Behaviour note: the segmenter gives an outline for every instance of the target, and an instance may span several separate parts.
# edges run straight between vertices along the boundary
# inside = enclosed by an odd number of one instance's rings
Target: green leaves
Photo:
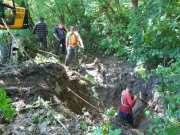
[[[82,128],[85,130],[87,129],[87,125],[85,124],[81,126],[83,127]]]
[[[114,114],[117,112],[115,110],[107,109],[106,114],[109,116],[114,117]]]
[[[79,82],[82,86],[82,84],[87,85],[87,82],[86,81],[80,80]]]
[[[99,128],[91,135],[103,135],[102,132],[103,128]]]
[[[149,129],[146,131],[151,132],[152,132],[155,127],[155,125],[151,126],[153,125],[149,124]]]
[[[95,98],[99,99],[98,94],[95,89],[95,87],[92,87],[92,92],[93,90],[94,96]]]
[[[119,135],[120,134],[122,129],[115,129],[114,131],[110,130],[109,135]]]
[[[174,30],[177,24],[177,22],[175,21],[171,24],[170,28],[171,26],[172,30]]]
[[[160,21],[165,21],[166,17],[166,14],[160,17]]]
[[[85,79],[89,81],[93,84],[96,84],[96,81],[92,78],[91,78],[89,74],[86,74],[85,77]]]
[[[174,126],[168,128],[166,128],[166,131],[168,135],[177,135],[180,131],[180,129]]]
[[[6,99],[6,94],[4,90],[1,88],[0,89],[0,110],[3,110],[3,116],[6,117],[11,123],[11,118],[17,111],[8,104],[13,101],[11,100],[13,99],[7,98]]]

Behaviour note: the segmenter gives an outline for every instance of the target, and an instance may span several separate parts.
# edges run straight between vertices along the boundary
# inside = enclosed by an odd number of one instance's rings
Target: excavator
[[[15,0],[0,0],[0,31],[3,30],[7,30],[7,29],[2,20],[3,19],[7,25],[8,28],[11,29],[27,29],[29,26],[29,11],[26,9],[22,7],[18,7],[20,6],[13,1]],[[0,40],[0,61],[5,61],[9,56],[13,61],[17,61],[18,57],[18,51],[20,50],[20,46],[19,45],[12,36],[9,36],[7,37],[8,45],[3,45]]]

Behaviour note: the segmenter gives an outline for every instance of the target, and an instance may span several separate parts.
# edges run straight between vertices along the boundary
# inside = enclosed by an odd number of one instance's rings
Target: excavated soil
[[[75,135],[87,135],[86,131],[82,129],[82,120],[88,121],[86,125],[97,125],[102,122],[103,115],[91,106],[78,97],[80,97],[87,101],[94,106],[100,109],[107,108],[114,108],[118,113],[121,102],[120,103],[120,97],[121,93],[129,82],[133,85],[133,90],[132,95],[139,94],[149,104],[149,108],[155,113],[161,116],[164,112],[160,104],[162,95],[156,92],[156,86],[155,81],[156,77],[147,72],[150,76],[147,83],[136,73],[135,68],[131,66],[121,58],[113,56],[89,55],[81,65],[82,67],[80,73],[68,67],[62,65],[50,63],[45,63],[37,65],[30,65],[26,67],[14,67],[11,65],[1,65],[0,76],[0,88],[2,88],[6,91],[8,96],[13,99],[13,103],[11,103],[19,112],[13,119],[13,123],[8,123],[6,120],[0,119],[0,133],[4,135],[16,134],[19,135],[23,134],[32,135],[38,134],[45,135],[57,135],[66,134],[63,128],[57,123],[52,122],[47,124],[48,118],[50,116],[45,116],[42,122],[34,122],[34,115],[39,116],[43,116],[48,113],[47,108],[39,108],[29,109],[22,111],[25,108],[32,107],[38,101],[38,97],[40,97],[45,101],[49,101],[49,104],[56,104],[51,106],[50,105],[52,111],[57,115],[62,114],[65,118],[64,124],[69,131],[70,134]],[[147,105],[141,101],[137,101],[136,105],[133,107],[134,121],[134,129],[123,120],[117,117],[111,122],[115,125],[113,129],[122,128],[122,134],[138,134],[143,131],[147,134],[146,130],[149,124],[153,124],[153,122],[145,118],[144,109]],[[96,80],[96,84],[92,84],[83,77],[87,74],[91,74],[89,75]],[[94,97],[91,88],[94,86],[99,95],[100,100],[98,100]],[[99,63],[91,68],[86,68],[90,65],[92,65],[97,56],[98,62]],[[88,85],[80,83],[80,79],[86,81]],[[84,116],[84,112],[85,112],[89,112],[89,116]]]

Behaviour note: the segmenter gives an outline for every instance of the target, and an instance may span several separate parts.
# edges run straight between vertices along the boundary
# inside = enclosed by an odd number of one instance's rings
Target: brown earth
[[[65,134],[64,130],[58,123],[54,124],[54,121],[47,121],[50,119],[46,115],[49,111],[45,108],[28,109],[24,111],[21,111],[22,109],[34,106],[40,97],[45,101],[49,101],[48,105],[56,103],[56,105],[49,105],[53,113],[57,115],[62,114],[65,118],[64,124],[69,131],[70,134],[77,135],[86,135],[88,132],[82,129],[82,125],[86,124],[89,126],[97,125],[102,122],[104,116],[91,106],[78,97],[80,97],[87,101],[94,106],[102,110],[105,107],[114,109],[118,112],[120,104],[120,95],[122,91],[128,83],[132,83],[133,87],[132,95],[139,94],[145,101],[149,103],[149,107],[157,114],[162,114],[163,112],[162,106],[160,106],[161,99],[161,95],[156,92],[155,78],[152,74],[147,83],[139,76],[130,65],[121,58],[111,56],[89,55],[80,66],[84,67],[78,72],[68,67],[62,65],[50,63],[45,63],[37,65],[31,65],[19,69],[19,67],[12,67],[12,65],[5,66],[1,65],[0,76],[0,88],[3,88],[7,93],[7,95],[13,99],[12,105],[18,110],[20,111],[13,119],[13,123],[10,124],[6,121],[0,120],[0,133],[4,135],[15,134],[19,135],[28,134],[56,135]],[[153,122],[145,118],[144,109],[147,105],[138,100],[133,110],[134,118],[134,127],[137,129],[132,129],[127,123],[120,119],[115,118],[115,128],[122,128],[122,134],[138,134],[142,131],[145,132],[149,124]],[[94,85],[84,78],[85,74],[89,74],[97,81]],[[93,95],[92,86],[94,86],[99,95],[100,100],[97,100]],[[92,68],[87,68],[87,64],[92,65],[97,56],[99,64]],[[35,116],[39,117],[44,116],[43,122],[35,122]],[[80,83],[80,79],[86,81],[88,85]],[[87,115],[83,115],[85,111],[90,113]]]

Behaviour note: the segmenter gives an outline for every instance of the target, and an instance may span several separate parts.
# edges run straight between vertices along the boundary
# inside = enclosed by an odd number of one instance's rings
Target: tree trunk
[[[30,14],[30,10],[29,12],[29,18],[30,30],[32,31],[35,24],[34,23]],[[27,0],[24,0],[22,6],[28,9],[29,11],[29,5]]]
[[[133,11],[135,12],[138,6],[138,0],[131,0],[133,7]]]

